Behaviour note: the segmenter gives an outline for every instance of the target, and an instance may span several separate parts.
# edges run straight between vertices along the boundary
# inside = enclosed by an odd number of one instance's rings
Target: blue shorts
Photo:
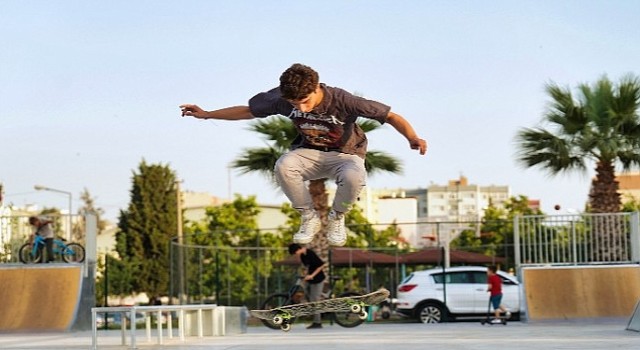
[[[504,295],[500,294],[499,295],[495,295],[490,297],[490,302],[492,305],[494,309],[494,310],[499,308],[501,303],[502,297]]]

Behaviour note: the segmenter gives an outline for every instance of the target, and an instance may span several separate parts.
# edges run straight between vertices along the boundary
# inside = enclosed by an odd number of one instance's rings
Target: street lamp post
[[[69,241],[71,240],[72,222],[72,193],[68,191],[66,191],[55,189],[40,185],[36,185],[35,184],[34,189],[40,191],[47,191],[60,193],[64,194],[68,196],[68,220],[67,235],[66,239]]]

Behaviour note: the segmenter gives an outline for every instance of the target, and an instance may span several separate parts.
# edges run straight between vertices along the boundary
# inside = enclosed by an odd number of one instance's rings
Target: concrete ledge
[[[185,311],[185,336],[221,336],[233,334],[239,334],[246,333],[247,329],[247,315],[248,311],[246,307],[220,306],[206,313],[198,310],[191,310]],[[199,330],[198,323],[200,323],[202,330]],[[200,316],[201,320],[197,321]]]
[[[202,304],[193,304],[189,305],[161,306],[131,306],[109,307],[92,307],[92,349],[98,349],[98,333],[96,321],[97,314],[112,313],[120,313],[123,321],[121,325],[121,345],[127,346],[127,335],[130,339],[129,348],[136,348],[137,320],[136,314],[142,313],[146,324],[147,341],[151,343],[151,329],[154,322],[157,328],[157,344],[163,345],[165,335],[162,324],[166,324],[166,337],[173,338],[172,314],[176,313],[178,318],[178,327],[177,332],[181,341],[185,341],[185,336],[196,336],[200,338],[207,336],[223,336],[227,334],[245,333],[248,310],[244,307],[231,307]],[[130,320],[127,330],[126,315]]]

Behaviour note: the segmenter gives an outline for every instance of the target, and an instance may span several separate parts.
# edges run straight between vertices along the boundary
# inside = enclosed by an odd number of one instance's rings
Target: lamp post
[[[34,189],[38,191],[47,191],[60,193],[64,194],[68,196],[68,220],[67,235],[66,239],[70,241],[71,240],[72,220],[72,193],[68,191],[66,191],[55,189],[40,185],[36,185],[35,184]]]

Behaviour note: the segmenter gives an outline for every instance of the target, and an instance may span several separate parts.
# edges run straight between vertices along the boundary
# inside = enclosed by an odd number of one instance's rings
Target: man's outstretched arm
[[[248,106],[236,106],[219,109],[218,110],[206,111],[194,104],[184,104],[179,106],[181,110],[182,116],[192,116],[199,119],[208,119],[231,120],[237,120],[250,119],[254,118]]]
[[[390,111],[387,118],[386,122],[391,125],[401,134],[408,140],[411,148],[418,150],[421,155],[425,154],[427,150],[427,142],[423,139],[419,138],[415,131],[409,122],[401,116],[395,113]]]

